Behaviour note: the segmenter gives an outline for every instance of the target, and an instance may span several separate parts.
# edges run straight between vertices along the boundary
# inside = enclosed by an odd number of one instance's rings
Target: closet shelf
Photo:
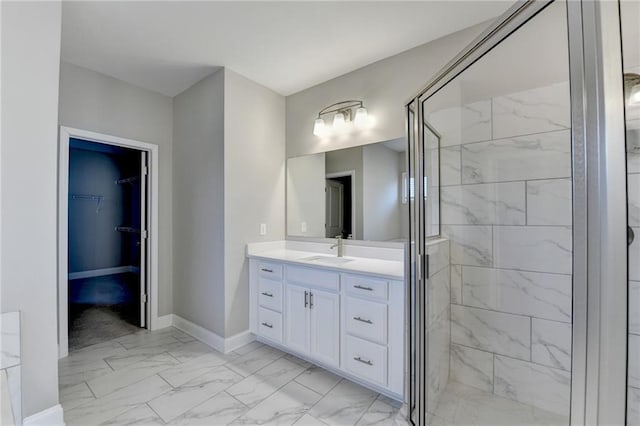
[[[134,176],[132,177],[120,179],[115,181],[116,184],[120,184],[129,183],[136,181],[141,177],[138,176]]]
[[[137,234],[141,233],[141,230],[138,228],[129,227],[121,226],[116,226],[115,229],[116,231],[130,233],[137,233]]]
[[[100,195],[90,194],[71,194],[70,193],[69,198],[73,200],[82,200],[97,201],[96,213],[98,213],[100,209],[101,205],[104,200],[104,196]]]

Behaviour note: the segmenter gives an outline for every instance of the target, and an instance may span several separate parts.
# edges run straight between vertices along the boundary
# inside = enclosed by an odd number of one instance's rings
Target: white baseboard
[[[173,324],[173,315],[171,314],[167,314],[169,315],[159,316],[154,324],[152,324],[152,330],[157,330],[172,326]]]
[[[232,351],[255,340],[255,336],[248,330],[235,335],[229,338],[225,338],[192,322],[174,314],[172,316],[172,325],[176,328],[192,336],[222,353],[227,353]],[[168,315],[160,318],[168,317]]]
[[[65,426],[64,419],[63,410],[62,406],[59,404],[39,412],[27,417],[23,421],[23,426]]]
[[[97,269],[77,272],[69,273],[68,276],[68,280],[80,279],[111,275],[125,273],[135,273],[139,272],[139,268],[134,266],[129,265],[125,266]]]
[[[200,326],[179,316],[174,314],[173,317],[173,326],[186,333],[194,337],[218,351],[225,353],[225,345],[224,338],[215,333]]]
[[[255,340],[255,335],[248,330],[237,334],[231,337],[225,339],[225,354],[239,348]]]

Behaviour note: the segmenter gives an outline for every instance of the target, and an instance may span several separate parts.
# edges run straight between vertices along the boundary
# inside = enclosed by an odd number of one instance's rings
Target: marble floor
[[[431,411],[430,426],[496,426],[500,425],[509,426],[568,426],[570,420],[566,417],[525,404],[498,396],[492,393],[480,390],[454,382],[449,382],[438,403]]]
[[[399,403],[283,352],[257,342],[253,342],[228,354],[222,354],[175,328],[167,328],[155,332],[142,331],[77,350],[59,362],[60,401],[64,409],[65,422],[68,426],[83,425],[259,425],[392,425],[399,408]]]

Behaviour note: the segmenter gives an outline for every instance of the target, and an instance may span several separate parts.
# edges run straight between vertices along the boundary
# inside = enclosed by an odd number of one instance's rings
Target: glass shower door
[[[422,357],[414,362],[416,387],[413,417],[415,424],[569,424],[571,404],[572,354],[573,247],[571,99],[569,85],[569,54],[566,3],[557,0],[544,8],[493,48],[437,89],[418,96],[408,117],[413,118],[413,174],[417,184],[414,215],[422,225],[414,227],[413,242],[416,276],[413,295],[420,300],[413,318],[421,330],[416,349]],[[438,235],[449,241],[449,267],[445,274],[432,275],[424,255]]]

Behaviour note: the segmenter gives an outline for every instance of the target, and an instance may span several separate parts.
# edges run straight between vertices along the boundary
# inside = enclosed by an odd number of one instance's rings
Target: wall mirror
[[[408,203],[412,193],[406,170],[406,140],[401,138],[383,142],[291,158],[287,159],[287,234],[294,237],[331,238],[341,235],[346,239],[395,242],[408,240]]]

